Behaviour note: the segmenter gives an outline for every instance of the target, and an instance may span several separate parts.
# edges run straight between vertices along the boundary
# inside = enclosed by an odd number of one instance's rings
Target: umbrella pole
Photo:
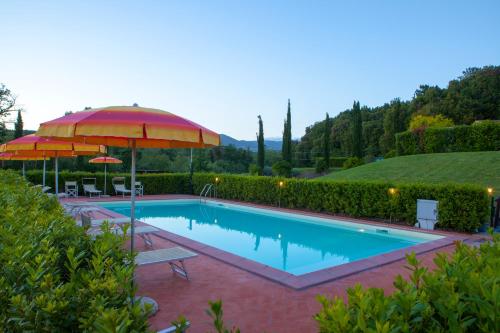
[[[22,173],[24,179],[25,177],[25,161],[23,161],[22,164]]]
[[[104,195],[108,194],[106,192],[106,183],[107,183],[106,179],[107,167],[106,163],[104,163]]]
[[[136,168],[136,142],[134,138],[132,141],[131,164],[131,252],[135,251],[134,250],[134,241],[135,221],[135,196],[136,192],[135,190]]]
[[[46,160],[44,157],[43,164],[43,171],[42,182],[42,186],[45,187],[46,181]]]
[[[55,159],[55,189],[56,197],[58,197],[58,166],[58,158],[56,154]]]

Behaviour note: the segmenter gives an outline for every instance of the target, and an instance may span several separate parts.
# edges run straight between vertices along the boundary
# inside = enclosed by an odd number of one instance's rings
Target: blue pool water
[[[136,217],[142,221],[159,228],[281,270],[298,275],[346,263],[441,238],[440,236],[327,219],[318,218],[254,208],[239,205],[213,202],[201,203],[197,200],[174,200],[170,201],[141,201],[137,203]],[[102,207],[130,217],[130,202],[100,203]]]

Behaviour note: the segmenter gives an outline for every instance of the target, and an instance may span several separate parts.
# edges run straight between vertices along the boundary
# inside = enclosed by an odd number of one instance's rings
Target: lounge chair
[[[157,333],[175,333],[177,332],[177,328],[174,326],[173,326],[163,329],[157,331]],[[187,327],[185,328],[189,328],[190,326],[190,322],[188,321],[187,320],[186,325]],[[185,331],[186,330],[181,331],[184,333]]]
[[[91,219],[90,224],[91,227],[97,227],[101,226],[106,220],[110,225],[117,225],[129,223],[132,221],[129,217],[121,217],[117,218],[109,217],[110,218],[96,219]]]
[[[92,197],[92,195],[100,197],[102,192],[96,188],[96,179],[94,178],[84,178],[83,177],[82,182],[84,193],[84,195],[89,195],[89,197]]]
[[[100,210],[100,208],[90,203],[82,202],[66,202],[62,204],[62,205],[65,211],[70,215],[74,217],[78,217],[77,216],[87,212],[96,211]]]
[[[66,197],[78,197],[78,186],[76,181],[66,181],[65,184],[65,193]]]
[[[136,255],[135,261],[138,266],[161,263],[167,262],[170,266],[173,272],[178,274],[183,277],[189,280],[189,276],[184,264],[184,260],[192,258],[198,255],[197,254],[182,247],[177,246],[169,248],[154,250],[150,251],[140,252]]]
[[[114,177],[112,180],[112,184],[114,188],[115,192],[116,196],[117,195],[121,194],[124,198],[125,195],[131,195],[131,190],[127,189],[125,186],[125,178],[123,177]]]
[[[160,230],[156,228],[151,226],[136,226],[134,232],[134,234],[139,236],[143,239],[144,243],[147,247],[153,247],[153,241],[150,234]],[[82,213],[82,227],[90,226],[92,227],[92,221],[88,215]],[[99,228],[90,228],[87,233],[92,236],[96,236],[102,234],[102,230]],[[116,228],[112,228],[111,231],[118,235],[123,235],[123,229],[120,227]],[[127,235],[131,235],[131,228],[127,228]],[[104,219],[109,221],[112,223],[109,219]],[[120,223],[125,223],[124,221]],[[127,220],[130,221],[130,219]]]

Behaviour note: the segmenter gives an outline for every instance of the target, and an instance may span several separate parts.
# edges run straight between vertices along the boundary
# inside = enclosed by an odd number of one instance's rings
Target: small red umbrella
[[[107,183],[106,179],[107,169],[107,164],[121,164],[122,160],[113,157],[107,156],[104,156],[95,158],[89,160],[89,163],[98,164],[104,164],[104,195],[106,195],[106,191]]]

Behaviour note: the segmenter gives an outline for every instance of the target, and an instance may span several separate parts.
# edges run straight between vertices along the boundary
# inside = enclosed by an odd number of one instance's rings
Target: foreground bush
[[[416,258],[414,254],[406,256],[412,274],[408,280],[398,276],[394,282],[396,290],[391,296],[385,296],[383,289],[373,288],[365,289],[359,285],[348,289],[348,305],[340,298],[328,299],[323,296],[318,297],[323,309],[315,316],[321,333],[346,332],[492,332],[500,332],[500,279],[498,275],[500,271],[500,237],[496,235],[492,244],[486,243],[477,249],[458,242],[456,251],[450,259],[446,254],[438,254],[434,261],[438,269],[430,273]]]
[[[0,332],[147,332],[147,317],[137,304],[133,306],[129,301],[135,290],[133,283],[134,265],[129,265],[133,260],[130,254],[122,249],[124,239],[107,232],[93,242],[82,229],[76,226],[74,220],[64,214],[62,209],[56,200],[50,198],[37,189],[28,186],[20,176],[0,170]]]
[[[473,231],[483,225],[489,214],[489,202],[486,189],[474,185],[454,184],[425,184],[413,183],[393,184],[381,182],[355,181],[327,181],[296,179],[285,179],[272,177],[208,174],[193,174],[194,193],[199,194],[205,184],[215,182],[215,177],[220,178],[217,187],[218,198],[251,202],[269,205],[278,205],[279,200],[284,207],[361,217],[401,220],[412,226],[416,223],[416,199],[431,199],[439,201],[439,228],[460,231]],[[190,194],[189,174],[141,174],[136,178],[144,184],[145,194]],[[61,172],[61,180],[74,180],[79,181],[84,177],[96,177],[99,189],[103,179],[103,174]],[[32,171],[27,174],[30,181],[36,184],[41,184],[41,171]],[[47,178],[49,187],[53,185],[53,173],[49,173]],[[390,187],[397,187],[395,196],[389,193]],[[278,185],[281,180],[285,182],[281,189]],[[130,179],[128,175],[123,174],[129,183]],[[111,194],[112,188],[110,184],[107,189]],[[109,174],[109,179],[118,174]]]

